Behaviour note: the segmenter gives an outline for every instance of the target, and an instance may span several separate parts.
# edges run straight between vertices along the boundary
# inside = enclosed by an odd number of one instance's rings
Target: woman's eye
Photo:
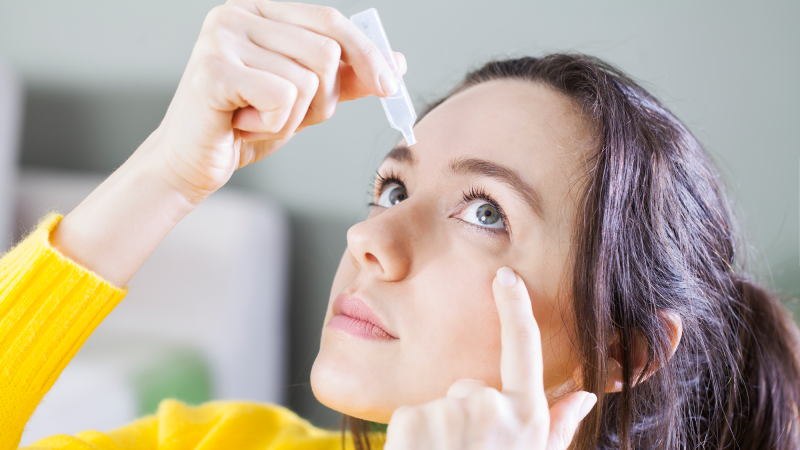
[[[376,205],[388,208],[408,198],[408,195],[404,187],[396,184],[391,184],[383,190]]]
[[[500,213],[495,206],[487,202],[480,201],[476,201],[465,208],[458,218],[466,222],[488,228],[495,228],[502,229],[506,227]]]

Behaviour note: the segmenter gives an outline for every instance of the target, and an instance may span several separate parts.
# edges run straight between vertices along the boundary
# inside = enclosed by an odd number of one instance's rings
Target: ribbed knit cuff
[[[49,235],[63,217],[59,214],[50,214],[41,220],[37,228],[0,260],[0,449],[16,448],[25,424],[44,395],[51,387],[62,371],[91,333],[128,292],[115,286],[61,254],[50,245]]]

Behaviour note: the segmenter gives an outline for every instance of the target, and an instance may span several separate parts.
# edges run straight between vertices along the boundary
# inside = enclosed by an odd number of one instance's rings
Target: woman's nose
[[[347,239],[351,262],[358,270],[371,272],[378,278],[385,281],[398,281],[407,277],[411,268],[410,223],[405,223],[390,209],[376,216],[354,225],[348,230]]]

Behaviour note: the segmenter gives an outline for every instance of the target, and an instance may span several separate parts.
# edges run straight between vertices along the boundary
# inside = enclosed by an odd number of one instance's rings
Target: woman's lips
[[[368,339],[374,339],[393,340],[398,339],[386,331],[381,321],[378,317],[367,305],[356,299],[340,295],[335,300],[333,304],[333,311],[334,317],[328,322],[327,326],[347,333],[359,338]]]

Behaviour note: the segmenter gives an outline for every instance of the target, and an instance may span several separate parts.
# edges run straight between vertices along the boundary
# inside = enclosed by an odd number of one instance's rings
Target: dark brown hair
[[[775,294],[757,286],[747,271],[741,255],[745,247],[718,173],[707,152],[687,128],[667,108],[624,73],[597,58],[579,54],[554,54],[539,58],[529,57],[491,62],[469,74],[456,89],[429,110],[456,93],[480,83],[500,79],[515,79],[544,84],[566,95],[596,127],[596,145],[581,183],[583,204],[576,218],[573,257],[574,345],[582,360],[582,388],[598,395],[597,407],[584,419],[573,441],[573,449],[800,449],[800,340],[796,326]],[[605,393],[608,343],[619,339],[624,386],[620,393]],[[634,379],[633,339],[638,332],[648,343],[647,366],[661,367],[645,380]],[[670,357],[673,337],[663,323],[664,312],[681,318],[684,330],[676,352]],[[366,422],[347,417],[357,449],[368,449]]]

